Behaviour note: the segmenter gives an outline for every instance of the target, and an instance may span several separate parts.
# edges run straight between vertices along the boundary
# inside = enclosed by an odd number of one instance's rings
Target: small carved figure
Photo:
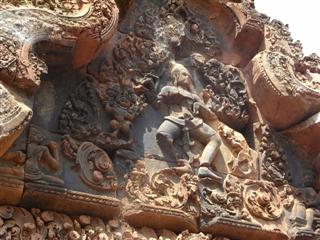
[[[61,166],[59,154],[59,144],[54,141],[47,141],[46,137],[40,132],[40,130],[33,126],[30,129],[27,160],[25,169],[26,169],[25,177],[27,181],[36,182],[43,182],[55,185],[63,185],[64,181],[57,176],[54,175],[59,172]]]
[[[221,124],[218,129],[224,144],[230,149],[232,156],[227,162],[229,169],[230,173],[239,177],[255,179],[257,175],[256,166],[256,162],[258,155],[254,150],[250,149],[245,139],[241,134],[226,126]]]

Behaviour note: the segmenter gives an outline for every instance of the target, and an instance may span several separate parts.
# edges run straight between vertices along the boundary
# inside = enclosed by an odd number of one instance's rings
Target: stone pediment
[[[35,1],[1,1],[0,6],[0,221],[0,239],[197,239],[209,240],[232,239],[282,240],[289,239],[318,239],[320,234],[319,160],[317,148],[319,101],[319,59],[317,55],[303,56],[299,42],[293,42],[287,26],[256,11],[252,0],[233,1],[221,0],[202,1],[196,0],[88,0]]]

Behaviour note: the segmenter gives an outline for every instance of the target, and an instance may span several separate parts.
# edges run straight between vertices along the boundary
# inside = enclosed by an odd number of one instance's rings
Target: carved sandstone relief
[[[2,206],[0,209],[1,224],[0,233],[1,238],[8,238],[16,240],[23,239],[68,239],[72,240],[83,239],[113,239],[117,240],[128,239],[140,240],[155,239],[168,239],[172,240],[176,239],[185,240],[197,239],[210,240],[220,240],[220,238],[213,238],[211,235],[191,233],[188,231],[183,231],[180,235],[166,229],[155,230],[147,227],[138,228],[134,228],[122,221],[117,220],[103,221],[102,219],[85,215],[70,216],[65,214],[52,211],[43,211],[34,207],[29,211],[25,209],[16,207]],[[223,240],[227,240],[225,237]]]
[[[294,43],[286,26],[254,10],[254,1],[139,0],[117,1],[121,15],[114,1],[60,1],[2,2],[0,12],[3,32],[0,38],[1,59],[0,110],[0,203],[8,206],[0,207],[0,239],[202,239],[206,240],[239,239],[317,239],[319,235],[319,204],[318,153],[316,148],[317,124],[316,117],[319,110],[318,90],[319,59],[315,54],[304,58],[299,42]]]
[[[255,56],[255,57],[248,66],[252,72],[252,80],[250,80],[248,85],[252,91],[252,95],[259,107],[261,112],[269,123],[272,126],[277,129],[285,129],[294,125],[315,113],[319,110],[318,101],[319,94],[317,88],[309,88],[310,84],[312,84],[313,78],[300,72],[296,69],[295,61],[288,56],[278,52],[264,51]],[[269,101],[263,101],[263,99],[274,98],[271,105]],[[299,109],[290,106],[301,105]],[[305,80],[301,81],[302,76],[304,76]],[[287,108],[286,112],[281,110]],[[290,109],[295,109],[294,111]]]

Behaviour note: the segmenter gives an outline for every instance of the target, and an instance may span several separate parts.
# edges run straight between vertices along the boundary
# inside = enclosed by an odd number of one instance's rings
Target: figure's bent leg
[[[218,180],[222,180],[222,177],[210,169],[212,167],[212,163],[218,152],[221,144],[221,142],[220,138],[217,134],[211,137],[209,142],[205,147],[201,156],[200,161],[200,167],[198,171],[199,178],[200,177],[207,177],[212,178]]]
[[[173,144],[174,140],[181,134],[181,130],[180,126],[168,120],[165,120],[160,126],[157,131],[157,136],[156,134],[157,142],[163,153],[169,155],[167,156],[173,159],[173,160],[177,160],[176,157]]]
[[[52,141],[50,141],[47,146],[48,146],[43,152],[42,158],[41,160],[45,162],[53,171],[57,171],[59,168],[60,163],[59,160],[59,156],[58,145],[56,142]]]
[[[213,160],[214,160],[219,150],[221,144],[221,140],[218,134],[208,125],[204,123],[202,125],[195,129],[191,131],[191,135],[196,139],[202,143],[206,145],[201,155],[200,160],[200,167],[198,171],[199,178],[200,177],[207,177],[219,180],[223,179],[220,176],[211,170],[210,171],[210,167],[212,167]]]
[[[209,141],[205,147],[202,153],[200,160],[200,165],[207,166],[211,166],[213,161],[217,154],[219,150],[221,144],[221,140],[217,133],[209,138]]]
[[[59,170],[60,164],[59,154],[58,145],[56,142],[52,141],[50,141],[47,146],[43,152],[41,159],[53,172],[57,172]],[[64,183],[64,181],[58,177],[57,177],[53,175],[46,174],[42,174],[42,179],[47,182],[50,183],[57,185],[63,185]]]
[[[306,229],[312,231],[312,227],[314,219],[314,211],[315,213],[314,209],[310,208],[309,208],[307,209],[306,210],[306,219],[307,223],[306,225]]]

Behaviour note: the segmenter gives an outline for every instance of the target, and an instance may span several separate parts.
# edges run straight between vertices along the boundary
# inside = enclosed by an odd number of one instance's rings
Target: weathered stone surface
[[[320,129],[320,114],[318,113],[317,113],[306,120],[301,122],[293,127],[285,130],[283,133],[292,141],[296,144],[300,146],[311,158],[315,158],[319,153],[318,149],[320,148],[319,143],[316,139],[318,138]]]
[[[249,64],[248,68],[251,73],[252,78],[249,78],[248,85],[252,94],[261,112],[270,125],[279,130],[288,128],[302,121],[320,110],[319,99],[320,95],[317,86],[311,89],[309,84],[314,80],[308,76],[303,76],[307,78],[304,83],[297,78],[298,71],[295,68],[295,64],[294,60],[287,56],[277,52],[263,51],[255,56]]]
[[[85,239],[99,240],[114,239],[226,240],[247,239],[264,240],[318,239],[320,232],[320,197],[318,129],[320,62],[318,55],[303,56],[300,42],[293,42],[287,26],[256,11],[252,0],[217,1],[179,0],[126,0],[50,1],[5,1],[0,4],[0,196],[0,239]]]
[[[30,121],[32,114],[31,106],[28,106],[29,101],[18,95],[14,91],[10,91],[9,88],[4,85],[0,82],[0,143],[0,157],[5,154],[10,147],[16,140]]]

